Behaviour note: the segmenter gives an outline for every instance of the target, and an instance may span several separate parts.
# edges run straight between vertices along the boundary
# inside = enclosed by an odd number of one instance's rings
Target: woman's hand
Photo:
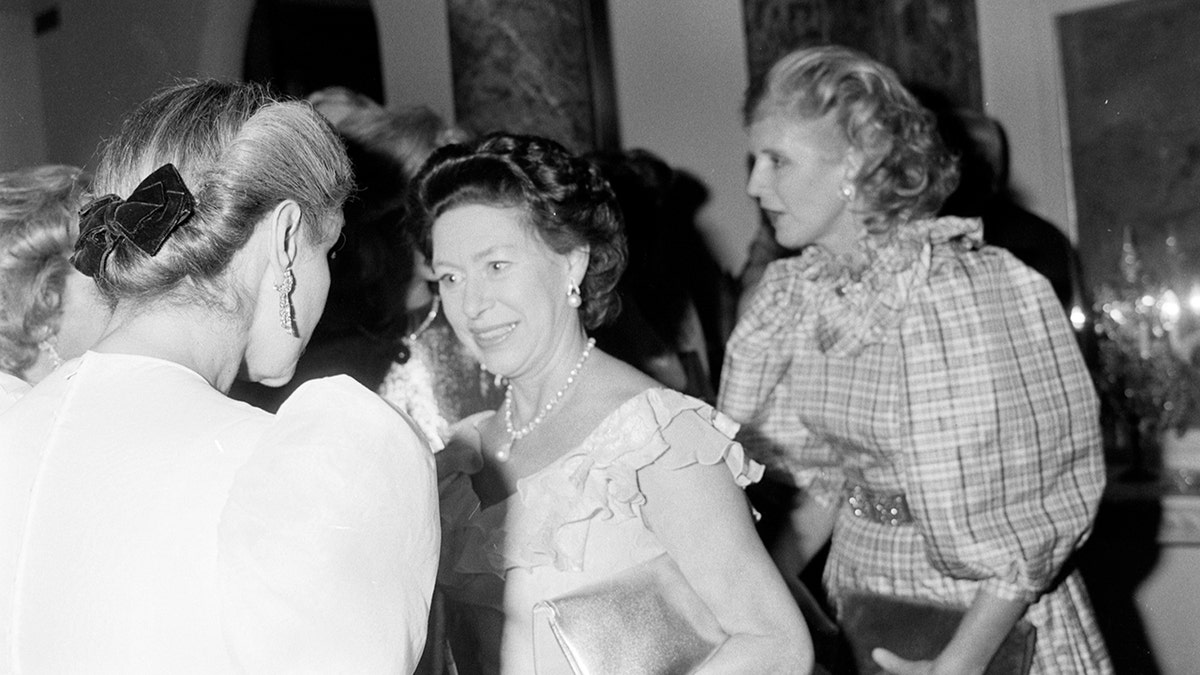
[[[946,664],[945,652],[936,660],[911,661],[902,658],[884,648],[877,648],[872,651],[872,657],[878,665],[882,667],[886,673],[894,675],[971,675],[972,671],[963,669],[957,666],[950,666]],[[978,672],[983,673],[982,668]]]
[[[877,648],[872,651],[872,658],[888,673],[895,675],[970,675],[983,674],[1005,638],[1028,607],[1027,603],[1002,599],[985,591],[980,591],[956,631],[954,636],[935,660],[917,661],[906,660],[883,648]]]
[[[883,648],[872,649],[872,659],[888,673],[894,675],[933,675],[934,671],[933,661],[908,661]]]

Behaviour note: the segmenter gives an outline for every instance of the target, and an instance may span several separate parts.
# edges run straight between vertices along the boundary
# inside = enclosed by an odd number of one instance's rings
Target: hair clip
[[[174,165],[168,162],[153,172],[125,199],[113,194],[106,195],[89,203],[80,211],[80,233],[71,262],[83,274],[94,277],[119,240],[125,238],[149,256],[156,255],[170,235],[194,214],[194,199]]]

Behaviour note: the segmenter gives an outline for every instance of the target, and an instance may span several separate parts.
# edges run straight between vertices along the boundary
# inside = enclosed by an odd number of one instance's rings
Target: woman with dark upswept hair
[[[235,377],[276,385],[287,383],[323,309],[329,284],[328,255],[342,227],[342,205],[353,183],[344,149],[328,125],[307,103],[278,100],[258,85],[194,81],[169,86],[140,105],[106,146],[94,178],[95,199],[84,207],[72,264],[95,283],[113,306],[112,320],[93,348],[46,378],[0,417],[0,670],[7,672],[410,672],[422,648],[437,556],[437,510],[432,455],[410,423],[371,392],[342,375],[303,384],[273,415],[226,396]]]
[[[800,490],[792,521],[797,535],[773,550],[786,575],[794,579],[816,551],[831,542],[823,582],[844,630],[863,657],[858,667],[897,673],[983,673],[1021,618],[1037,630],[1032,673],[1103,673],[1112,670],[1084,586],[1067,561],[1089,534],[1106,478],[1095,392],[1074,335],[1048,282],[1004,250],[983,245],[979,220],[934,216],[957,181],[957,169],[939,141],[932,115],[904,88],[891,70],[859,52],[834,45],[797,50],[779,60],[746,103],[746,122],[754,164],[747,188],[770,220],[778,243],[801,254],[771,264],[729,341],[717,407],[745,425],[738,437],[751,455],[768,466],[768,476]],[[878,647],[878,637],[849,619],[859,607],[878,618],[887,607],[927,608],[931,604],[966,613],[949,640],[914,661]],[[921,644],[930,636],[921,623],[891,620],[903,647]]]
[[[443,553],[439,580],[448,600],[449,638],[460,673],[533,673],[558,646],[535,641],[534,605],[648,565],[674,565],[704,611],[685,616],[714,623],[723,638],[697,672],[805,673],[812,667],[810,643],[801,616],[756,535],[750,509],[741,488],[758,478],[760,467],[745,460],[729,420],[701,401],[664,388],[636,369],[595,348],[587,333],[619,311],[614,289],[626,261],[619,207],[612,191],[594,166],[547,139],[499,133],[472,144],[446,146],[432,156],[414,182],[414,212],[420,241],[437,278],[444,310],[457,336],[488,370],[506,379],[505,397],[498,409],[468,417],[452,429],[451,442],[437,455],[442,482]],[[592,627],[609,633],[607,670],[623,673],[635,657],[668,660],[684,650],[674,641],[643,651],[632,640],[654,630],[644,616],[630,615]]]

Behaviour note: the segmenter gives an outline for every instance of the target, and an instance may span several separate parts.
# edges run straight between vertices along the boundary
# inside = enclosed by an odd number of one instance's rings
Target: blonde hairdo
[[[232,257],[248,241],[258,221],[284,200],[294,200],[302,210],[305,237],[312,243],[332,237],[335,219],[352,187],[352,174],[343,146],[327,122],[307,102],[279,100],[259,84],[190,79],[165,88],[143,103],[126,119],[119,133],[105,145],[93,183],[93,196],[113,194],[126,198],[144,178],[164,164],[174,163],[195,200],[195,214],[173,233],[156,256],[149,256],[127,242],[119,243],[95,277],[100,290],[111,299],[150,299],[172,294],[184,302],[198,301],[222,307],[237,301],[223,285],[223,273]]]
[[[70,267],[69,258],[77,233],[78,209],[88,179],[81,169],[71,166],[47,165],[0,174],[0,370],[19,377],[37,360],[39,343],[56,334],[59,326],[63,290]]]
[[[770,116],[810,121],[832,113],[847,142],[863,154],[864,163],[854,180],[856,190],[862,197],[868,227],[876,233],[908,220],[935,215],[958,182],[958,169],[954,158],[947,152],[937,131],[935,118],[901,82],[892,70],[856,50],[834,45],[798,49],[779,59],[770,69],[763,83],[748,92],[743,116],[747,127]]]

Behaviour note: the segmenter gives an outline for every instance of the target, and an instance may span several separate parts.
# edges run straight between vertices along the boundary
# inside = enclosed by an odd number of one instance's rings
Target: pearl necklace
[[[511,440],[505,447],[498,450],[493,454],[498,461],[503,462],[508,460],[512,443],[528,435],[542,423],[549,413],[555,409],[564,396],[574,383],[581,369],[588,359],[595,344],[595,338],[590,337],[578,360],[570,371],[565,383],[541,409],[535,417],[528,423],[519,428],[515,427],[513,421],[513,388],[511,382],[507,385],[504,397],[504,418],[505,428]]]

